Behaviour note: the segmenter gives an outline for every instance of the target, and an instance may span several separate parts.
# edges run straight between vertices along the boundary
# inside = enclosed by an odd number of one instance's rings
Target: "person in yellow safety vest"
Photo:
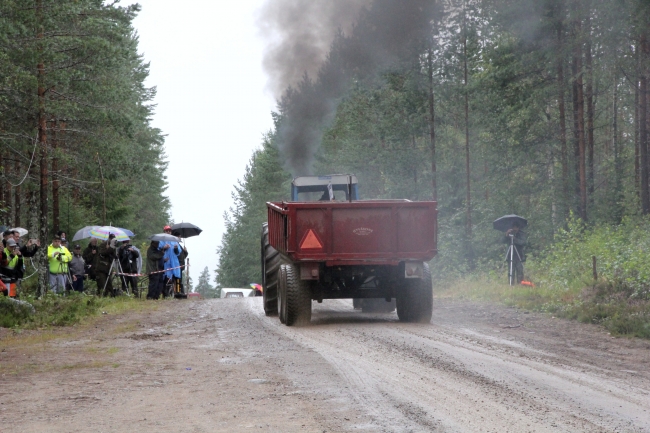
[[[7,244],[2,253],[2,258],[0,261],[0,274],[15,280],[23,277],[23,258],[18,246],[14,240],[10,238],[7,240]]]
[[[54,236],[53,239],[52,244],[48,246],[47,256],[49,264],[49,283],[50,289],[55,293],[62,293],[65,291],[66,283],[68,276],[68,264],[71,260],[72,256],[68,249],[61,245],[61,236]]]

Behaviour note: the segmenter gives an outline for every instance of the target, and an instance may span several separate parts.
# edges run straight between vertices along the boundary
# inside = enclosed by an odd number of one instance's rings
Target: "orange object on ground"
[[[531,281],[523,280],[522,279],[521,284],[526,286],[535,287],[535,286]]]
[[[16,283],[10,283],[9,286],[9,297],[15,298],[17,295],[16,287]]]

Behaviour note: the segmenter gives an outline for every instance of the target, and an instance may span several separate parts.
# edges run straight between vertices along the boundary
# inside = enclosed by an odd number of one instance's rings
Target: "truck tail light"
[[[405,278],[423,278],[423,262],[405,262]]]

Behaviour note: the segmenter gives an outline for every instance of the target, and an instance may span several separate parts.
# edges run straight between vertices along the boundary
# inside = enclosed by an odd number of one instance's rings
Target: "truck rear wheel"
[[[397,313],[400,321],[412,323],[429,323],[432,317],[433,303],[432,283],[430,270],[428,264],[424,263],[424,269],[423,277],[418,279],[404,279],[404,285],[398,296],[396,302]]]
[[[280,266],[284,261],[280,253],[271,246],[269,242],[268,227],[268,223],[263,223],[262,227],[261,244],[261,256],[263,296],[264,311],[267,316],[274,316],[278,314],[278,273]]]
[[[281,300],[284,307],[285,323],[289,327],[295,325],[300,326],[308,325],[311,320],[311,290],[310,281],[300,280],[300,270],[298,266],[291,264],[282,264],[279,275],[283,280],[281,284],[282,290]]]
[[[279,318],[281,323],[284,324],[286,323],[287,312],[286,299],[286,273],[285,266],[281,265],[278,271],[277,282],[277,303],[279,311]]]

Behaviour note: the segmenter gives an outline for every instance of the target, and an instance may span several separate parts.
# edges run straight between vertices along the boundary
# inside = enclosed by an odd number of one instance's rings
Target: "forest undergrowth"
[[[559,231],[551,245],[537,255],[529,255],[526,265],[526,279],[532,281],[534,286],[517,285],[509,287],[505,262],[493,269],[477,271],[456,279],[441,279],[437,285],[437,296],[503,303],[510,306],[544,313],[581,322],[601,325],[614,335],[633,336],[650,339],[650,222],[629,219],[617,226],[598,226],[588,227],[578,219],[569,220],[567,228]],[[594,256],[596,274],[594,279]]]

